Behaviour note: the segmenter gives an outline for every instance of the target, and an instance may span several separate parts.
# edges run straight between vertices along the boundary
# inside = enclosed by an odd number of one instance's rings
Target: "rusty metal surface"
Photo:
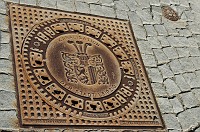
[[[133,127],[145,129],[149,128],[156,129],[162,129],[164,126],[149,83],[140,54],[135,41],[133,35],[129,22],[124,20],[118,20],[89,15],[66,12],[16,4],[9,4],[10,20],[10,28],[12,33],[13,55],[15,61],[14,66],[16,72],[15,77],[18,94],[19,118],[22,127],[28,126],[37,127],[65,126],[90,127],[106,127],[111,128],[115,127],[124,128],[133,128]]]
[[[162,9],[162,13],[164,17],[172,21],[178,21],[179,19],[178,13],[173,9],[169,6],[163,6]]]

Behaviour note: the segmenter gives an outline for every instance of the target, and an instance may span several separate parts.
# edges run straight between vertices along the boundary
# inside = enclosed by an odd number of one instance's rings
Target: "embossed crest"
[[[19,113],[22,126],[58,125],[61,126],[85,126],[92,127],[96,126],[103,127],[120,127],[147,129],[152,126],[156,129],[162,129],[164,126],[157,106],[136,44],[133,35],[129,22],[124,20],[117,20],[109,18],[103,18],[96,16],[89,16],[84,14],[80,14],[27,6],[15,4],[9,4],[10,16],[10,22],[12,34],[13,52],[15,62],[16,76],[16,83],[18,94]]]

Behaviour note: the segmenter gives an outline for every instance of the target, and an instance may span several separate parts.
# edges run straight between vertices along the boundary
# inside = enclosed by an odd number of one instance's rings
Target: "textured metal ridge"
[[[97,127],[116,128],[159,129],[163,129],[164,125],[158,108],[137,46],[134,37],[129,21],[108,18],[84,14],[67,12],[56,10],[16,4],[9,4],[10,28],[12,34],[13,54],[14,60],[15,78],[17,90],[20,123],[22,127],[30,126],[35,127],[73,126],[88,128]]]

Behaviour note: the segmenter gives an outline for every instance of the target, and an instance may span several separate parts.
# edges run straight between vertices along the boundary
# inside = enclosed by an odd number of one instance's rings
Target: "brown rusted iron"
[[[13,52],[16,84],[18,93],[19,116],[22,127],[28,126],[37,127],[67,126],[88,127],[104,127],[111,128],[116,127],[125,128],[154,129],[162,129],[164,126],[147,76],[144,67],[142,60],[131,29],[129,21],[123,20],[119,20],[97,16],[66,12],[16,4],[9,4],[10,27],[12,34]]]
[[[178,21],[179,19],[179,17],[176,11],[169,6],[163,6],[162,9],[162,13],[164,17],[172,21]]]

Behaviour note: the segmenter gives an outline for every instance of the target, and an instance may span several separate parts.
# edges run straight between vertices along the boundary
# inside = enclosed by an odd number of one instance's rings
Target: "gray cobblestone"
[[[166,5],[170,5],[170,1],[168,0],[160,0],[160,3]]]
[[[128,15],[126,11],[118,10],[116,10],[116,12],[117,18],[122,19],[128,19]]]
[[[138,41],[137,43],[140,51],[142,54],[146,54],[153,55],[153,51],[150,46],[150,43],[147,41]]]
[[[0,84],[0,90],[13,91],[14,93],[15,89],[13,76],[5,74],[0,74],[0,82],[1,86]]]
[[[178,115],[178,120],[179,120],[182,127],[182,129],[186,129],[195,124],[196,124],[195,121],[196,121],[195,116],[197,115],[193,116],[191,114],[190,109],[189,109],[185,111],[184,111],[179,114]]]
[[[150,2],[149,1],[151,0],[136,0],[136,1],[141,8],[149,8],[150,4],[149,6]]]
[[[170,67],[174,74],[178,74],[183,72],[181,65],[178,59],[174,59],[176,60],[171,60],[173,61],[169,62]]]
[[[190,87],[186,82],[186,81],[182,75],[180,74],[181,75],[176,75],[175,77],[175,81],[176,83],[179,87],[181,91],[189,91],[191,88]]]
[[[172,96],[180,93],[181,91],[180,90],[174,81],[170,79],[166,79],[164,82],[165,87],[166,85],[166,90],[169,95]]]
[[[0,110],[4,110],[15,109],[17,108],[13,105],[16,104],[16,102],[15,93],[8,91],[0,91]]]
[[[163,48],[163,50],[166,55],[169,59],[174,59],[178,58],[178,55],[176,51],[173,47],[165,47],[167,48]]]
[[[173,109],[171,103],[170,105],[169,99],[165,98],[157,98],[157,101],[160,109],[162,113],[173,113]]]
[[[185,48],[176,48],[177,52],[180,58],[181,57],[189,57],[190,55],[189,48],[183,47]]]
[[[147,32],[147,36],[156,36],[157,34],[155,28],[151,25],[144,25],[145,28]]]
[[[134,0],[124,0],[124,1],[128,7],[129,7],[130,11],[134,11],[138,8],[136,8],[137,2]]]
[[[200,111],[200,107],[196,107],[196,108],[189,109],[189,112],[192,114],[190,115],[196,118],[195,122],[200,123],[200,113],[199,115]]]
[[[183,76],[188,84],[189,84],[190,88],[193,88],[200,87],[200,85],[199,81],[197,77],[194,73],[184,73]]]
[[[134,30],[134,34],[137,40],[146,40],[146,30],[144,29],[145,28],[139,25],[132,25]]]
[[[152,82],[156,82],[161,83],[163,82],[162,76],[158,69],[159,68],[151,68],[147,69],[147,70],[149,74],[149,76]]]
[[[200,47],[200,45],[197,44],[200,42],[199,39],[200,41],[200,36],[199,35],[195,35],[195,36],[187,38],[189,42],[189,46],[191,47],[195,47],[196,48]]]
[[[150,9],[145,9],[141,10],[143,9],[139,9],[137,10],[136,11],[137,15],[138,13],[138,17],[139,15],[141,19],[143,23],[144,24],[154,24],[152,17],[150,13]]]
[[[25,4],[34,5],[34,7],[37,3],[37,1],[35,0],[20,0],[20,4]]]
[[[199,65],[200,67],[200,57],[190,57],[189,59],[191,60],[196,70],[200,69]]]
[[[11,58],[11,48],[10,44],[0,44],[0,52],[1,50],[0,54],[0,58],[12,59]]]
[[[164,26],[162,25],[154,25],[155,28],[157,32],[157,34],[162,36],[163,35],[167,36],[168,34],[168,33]]]
[[[180,37],[181,36],[189,37],[192,36],[192,33],[187,29],[183,29],[179,30]]]
[[[130,20],[132,24],[137,25],[143,26],[141,25],[143,25],[142,21],[138,15],[134,12],[128,12],[128,15]]]
[[[158,0],[150,0],[150,5],[159,6],[160,6],[160,1]]]
[[[16,111],[1,111],[0,114],[0,120],[1,124],[0,122],[0,128],[8,128],[6,129],[11,128],[12,128],[12,129],[17,127],[17,124],[16,126],[15,121],[17,121]]]
[[[5,14],[6,14],[6,9],[5,6],[6,8],[5,3],[3,0],[0,0],[0,13]]]
[[[164,84],[158,83],[151,83],[153,90],[156,96],[167,96],[166,90],[164,86],[162,85]]]
[[[166,125],[168,129],[181,129],[181,127],[176,116],[173,114],[164,114],[163,117],[165,121]]]
[[[158,36],[158,40],[159,40],[162,47],[166,47],[170,46],[168,41],[167,40],[165,36]]]
[[[186,92],[188,93],[184,93],[180,94],[181,99],[183,102],[184,108],[190,108],[198,105],[199,102],[198,101],[192,92]]]
[[[190,31],[194,34],[200,34],[200,26],[196,24],[191,24],[193,25],[189,25],[189,27]]]
[[[38,5],[44,7],[52,8],[56,8],[56,1],[48,0],[38,0]]]
[[[170,103],[172,104],[173,110],[175,113],[178,113],[184,110],[182,105],[177,97],[176,97],[172,99],[170,99]]]
[[[88,4],[87,3],[79,2],[78,1],[74,4],[76,5],[76,10],[77,12],[86,13],[90,13],[90,9]]]
[[[199,101],[200,103],[200,89],[193,89],[192,91],[195,96]]]
[[[91,14],[99,15],[103,16],[112,17],[116,17],[116,15],[114,9],[110,7],[97,5],[93,4],[90,4]]]
[[[175,77],[174,76],[174,75],[172,71],[170,69],[168,65],[164,64],[165,65],[158,66],[158,67],[161,72],[164,79],[167,78]]]
[[[12,62],[8,60],[2,59],[0,59],[0,73],[4,73],[8,74],[6,73],[13,74],[12,67]]]
[[[182,69],[186,72],[190,72],[195,71],[195,68],[192,62],[189,58],[180,58],[179,60],[181,64]]]
[[[7,31],[8,29],[8,22],[6,21],[6,17],[8,16],[0,14],[0,24],[1,22],[0,26],[0,30],[4,30]]]
[[[198,48],[194,47],[190,47],[189,49],[191,57],[192,56],[200,56],[200,52]]]
[[[114,1],[116,9],[119,10],[129,11],[129,9],[127,5],[126,5],[124,1],[120,0],[121,1]]]
[[[156,57],[158,64],[163,64],[169,62],[169,60],[162,50],[163,49],[153,49],[153,51]]]
[[[57,0],[57,8],[62,10],[69,11],[75,11],[76,9],[75,8],[74,1],[72,0]]]
[[[10,34],[9,33],[0,31],[0,43],[9,43],[10,41]]]
[[[151,48],[162,48],[161,44],[160,43],[160,42],[157,37],[147,37],[147,39],[150,44]]]
[[[142,58],[145,65],[145,66],[150,67],[156,67],[157,66],[157,62],[155,61],[155,57],[152,55],[148,55],[142,54]]]
[[[107,6],[114,6],[114,4],[113,0],[101,0],[98,2],[102,5]]]

